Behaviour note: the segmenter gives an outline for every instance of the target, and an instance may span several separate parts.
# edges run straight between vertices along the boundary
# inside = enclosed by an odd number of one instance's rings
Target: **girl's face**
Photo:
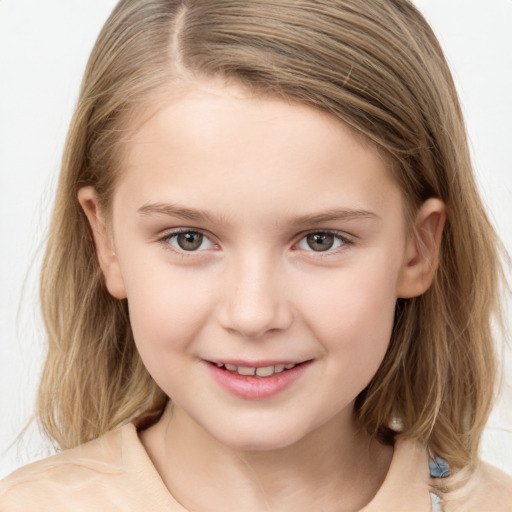
[[[119,298],[127,297],[136,345],[149,372],[179,410],[217,440],[240,449],[267,449],[285,447],[334,422],[350,423],[355,398],[374,376],[389,345],[397,296],[410,295],[415,244],[408,240],[401,193],[381,156],[337,120],[311,108],[274,99],[257,98],[232,87],[197,86],[162,107],[130,140],[123,171],[113,198],[112,238],[96,233],[99,254],[109,290]]]

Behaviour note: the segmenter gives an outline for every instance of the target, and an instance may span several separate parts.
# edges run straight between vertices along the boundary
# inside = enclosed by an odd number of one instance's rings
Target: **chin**
[[[286,448],[301,440],[304,436],[295,426],[276,428],[276,425],[267,427],[261,424],[246,426],[239,426],[235,430],[232,425],[231,428],[218,433],[210,432],[222,444],[234,450],[242,452],[255,452],[272,451]]]

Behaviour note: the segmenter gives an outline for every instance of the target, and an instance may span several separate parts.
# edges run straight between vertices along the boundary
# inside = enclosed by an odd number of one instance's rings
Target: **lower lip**
[[[208,362],[205,362],[211,373],[215,381],[222,387],[232,394],[241,398],[252,400],[259,400],[272,397],[280,393],[293,384],[304,372],[309,365],[311,361],[308,361],[292,368],[268,377],[242,376],[235,372],[231,372],[216,366]]]

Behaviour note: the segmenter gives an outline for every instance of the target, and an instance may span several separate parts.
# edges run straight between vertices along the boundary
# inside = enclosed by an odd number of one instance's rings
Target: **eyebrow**
[[[184,220],[201,221],[206,221],[210,222],[213,220],[211,215],[206,211],[198,209],[193,209],[170,203],[148,203],[139,208],[138,212],[144,215],[158,214],[171,216],[186,219]]]
[[[317,214],[304,215],[293,219],[292,223],[296,225],[301,225],[305,224],[312,225],[316,225],[334,221],[346,221],[364,219],[376,220],[380,218],[376,213],[366,210],[347,208],[336,208],[334,209],[330,209]]]
[[[380,218],[376,213],[366,210],[347,208],[333,208],[314,214],[306,214],[292,219],[291,224],[296,226],[307,225],[318,225],[328,222],[344,220],[345,221],[371,219],[375,220]],[[149,203],[139,207],[138,212],[144,215],[148,215],[155,214],[171,216],[187,220],[201,222],[212,222],[216,219],[205,210],[188,208],[183,206],[171,203]]]

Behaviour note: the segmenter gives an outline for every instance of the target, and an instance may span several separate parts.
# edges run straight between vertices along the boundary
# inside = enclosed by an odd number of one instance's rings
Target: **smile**
[[[298,363],[280,364],[258,367],[244,366],[240,365],[240,366],[228,363],[213,363],[218,367],[237,374],[243,376],[270,377],[275,374],[277,374],[287,370],[290,370],[302,363]]]
[[[314,360],[309,360],[296,363],[279,363],[263,362],[258,365],[240,364],[233,362],[207,361],[203,360],[211,375],[218,385],[231,394],[247,400],[261,400],[278,395],[300,378]]]

